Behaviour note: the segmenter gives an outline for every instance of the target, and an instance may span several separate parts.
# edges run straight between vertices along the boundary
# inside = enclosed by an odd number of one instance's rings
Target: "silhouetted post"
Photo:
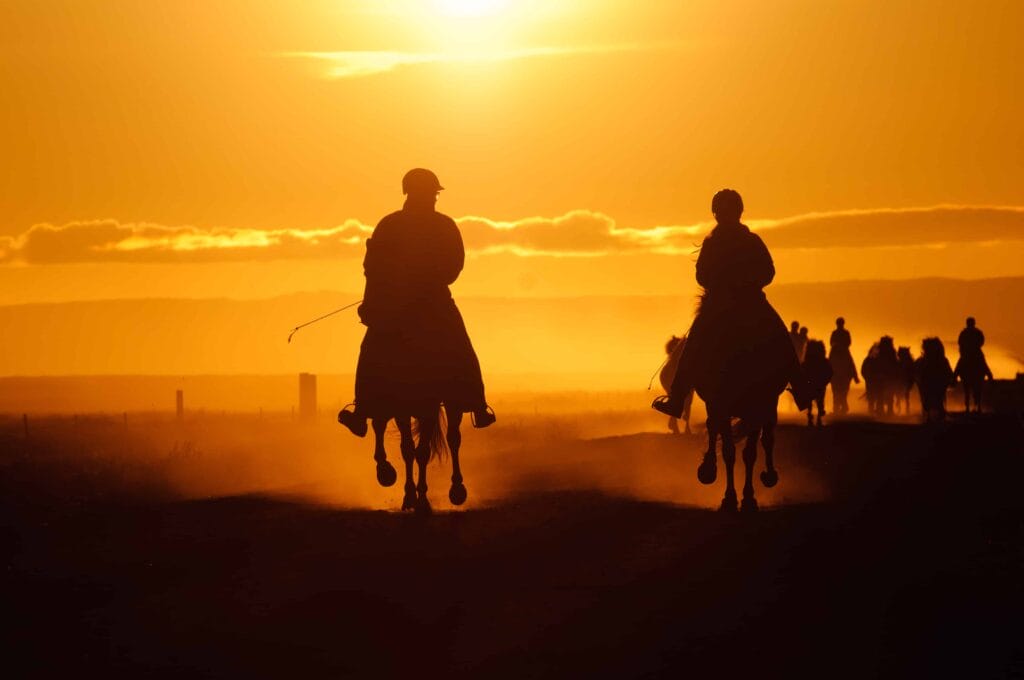
[[[299,373],[299,411],[300,419],[305,420],[314,420],[317,408],[316,403],[316,375],[308,373]]]
[[[179,421],[183,420],[184,412],[184,405],[183,390],[180,389],[176,391],[176,416]]]
[[[29,433],[28,418],[27,414],[23,414],[23,424],[24,434],[26,441],[29,437]]]

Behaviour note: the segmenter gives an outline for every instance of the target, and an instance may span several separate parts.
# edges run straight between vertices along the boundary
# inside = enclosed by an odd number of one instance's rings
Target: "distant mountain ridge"
[[[3,334],[0,375],[103,375],[291,374],[301,372],[352,374],[363,329],[353,308],[300,331],[288,345],[286,335],[296,325],[358,299],[358,295],[322,291],[258,300],[206,299],[143,299],[0,306],[0,330]],[[463,298],[457,299],[487,374],[567,374],[622,375],[633,386],[637,375],[643,385],[663,357],[663,343],[670,334],[685,332],[693,312],[694,295],[546,298]],[[988,337],[990,353],[1024,358],[1024,277],[981,280],[930,279],[774,285],[766,289],[769,298],[786,321],[797,320],[809,327],[812,337],[827,338],[837,316],[844,315],[853,334],[855,353],[860,354],[884,332],[917,351],[924,335],[937,335],[947,342],[947,352],[955,358],[955,339],[967,315],[975,316]],[[1013,369],[1005,360],[998,364],[1004,373]]]

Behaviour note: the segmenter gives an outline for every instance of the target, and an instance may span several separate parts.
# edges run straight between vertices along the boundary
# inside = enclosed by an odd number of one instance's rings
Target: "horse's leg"
[[[735,443],[731,431],[731,424],[728,418],[724,418],[718,423],[721,429],[722,447],[722,456],[726,471],[726,491],[720,509],[728,512],[737,510],[737,495],[734,486],[734,467],[736,459]]]
[[[965,407],[965,413],[969,414],[971,410],[971,404],[970,387],[967,381],[964,381],[963,384],[964,401]]]
[[[411,510],[415,508],[416,490],[413,478],[413,465],[416,453],[410,418],[406,417],[396,418],[401,437],[401,452],[405,467],[406,477],[402,510]]]
[[[766,469],[760,474],[760,478],[764,486],[768,488],[774,487],[778,482],[778,474],[774,466],[774,446],[775,440],[774,433],[777,422],[777,410],[771,414],[769,419],[761,430],[761,443],[764,450]]]
[[[698,468],[697,475],[698,479],[702,484],[709,485],[715,483],[717,476],[716,453],[717,438],[719,433],[718,424],[713,416],[707,418],[706,426],[708,441],[708,447],[704,455],[702,462]]]
[[[684,421],[684,432],[688,435],[693,434],[690,425],[690,417],[694,393],[691,389],[686,398],[684,404],[684,408],[682,416]]]
[[[460,467],[459,454],[462,438],[460,427],[463,416],[462,411],[454,411],[447,414],[448,420],[446,437],[452,461],[452,468],[451,485],[449,493],[449,499],[452,504],[458,506],[463,504],[467,498],[467,491],[463,483],[463,478]]]
[[[668,427],[670,431],[674,434],[678,434],[680,433],[678,425],[678,421],[674,416],[669,416],[668,423]]]
[[[417,496],[415,509],[417,513],[428,513],[432,510],[427,497],[428,486],[427,481],[427,467],[431,454],[431,448],[430,443],[439,424],[437,413],[423,417],[417,417],[419,436],[415,451],[415,455],[418,471],[418,479],[416,487]]]
[[[387,459],[384,441],[387,425],[387,418],[372,418],[372,425],[375,437],[375,446],[374,459],[376,462],[376,473],[379,484],[384,487],[390,487],[396,482],[397,476],[397,472],[391,463]]]
[[[752,481],[755,462],[756,464],[758,436],[761,428],[757,427],[752,427],[746,434],[746,438],[743,453],[743,460],[745,468],[745,479],[743,489],[743,497],[741,506],[742,510],[748,512],[757,510],[757,504],[754,493],[754,489]]]

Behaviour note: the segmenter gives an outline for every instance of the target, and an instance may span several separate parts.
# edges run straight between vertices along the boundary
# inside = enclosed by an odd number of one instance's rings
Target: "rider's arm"
[[[443,240],[438,267],[438,272],[445,285],[450,285],[455,282],[464,267],[465,257],[465,252],[463,240],[457,226],[454,221],[449,219],[446,223],[442,235]]]
[[[712,288],[715,283],[714,279],[715,273],[714,241],[709,237],[705,238],[700,249],[696,265],[696,278],[698,285],[706,289]]]
[[[766,287],[773,281],[775,274],[775,267],[771,256],[766,246],[761,238],[757,234],[752,234],[754,244],[752,255],[751,268],[752,282],[762,288]]]

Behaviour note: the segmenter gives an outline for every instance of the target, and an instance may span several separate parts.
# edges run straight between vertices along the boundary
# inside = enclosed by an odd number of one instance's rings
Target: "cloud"
[[[468,248],[481,253],[510,252],[522,255],[574,256],[595,256],[625,252],[662,252],[680,247],[691,253],[699,241],[700,234],[708,230],[708,225],[698,225],[639,229],[619,227],[613,218],[598,212],[576,210],[556,218],[530,217],[511,222],[499,222],[480,217],[465,217],[457,220]]]
[[[203,229],[189,226],[171,227],[147,223],[123,224],[113,220],[71,222],[61,226],[46,224],[35,225],[20,236],[0,241],[0,262],[36,264],[90,262],[187,262],[290,259],[355,256],[362,253],[364,240],[372,233],[372,228],[351,219],[334,228],[305,230],[287,229],[268,230],[248,229]]]
[[[622,44],[572,47],[538,47],[497,50],[458,50],[439,52],[382,51],[378,50],[311,52],[283,52],[280,56],[308,60],[320,63],[323,67],[322,75],[329,79],[357,78],[387,73],[403,67],[431,64],[499,62],[532,58],[652,51],[671,49],[673,45],[647,44]]]
[[[891,247],[930,246],[961,243],[1024,241],[1024,206],[979,206],[941,205],[930,207],[837,211],[805,214],[782,219],[749,222],[752,227],[758,230],[771,248]]]
[[[124,224],[110,219],[60,225],[38,224],[17,237],[0,237],[0,263],[42,264],[80,262],[202,262],[361,257],[372,227],[355,220],[324,229],[208,229],[191,226],[168,226],[144,223]],[[884,248],[929,247],[951,244],[1024,242],[1024,206],[944,206],[921,208],[858,210],[812,213],[772,220],[750,221],[749,225],[762,235],[770,249]],[[477,216],[462,217],[457,220],[469,253],[481,255],[507,253],[523,256],[584,257],[640,253],[692,255],[712,225],[705,223],[640,228],[619,226],[612,217],[596,211],[575,210],[558,217],[529,217],[511,221],[499,221]]]

